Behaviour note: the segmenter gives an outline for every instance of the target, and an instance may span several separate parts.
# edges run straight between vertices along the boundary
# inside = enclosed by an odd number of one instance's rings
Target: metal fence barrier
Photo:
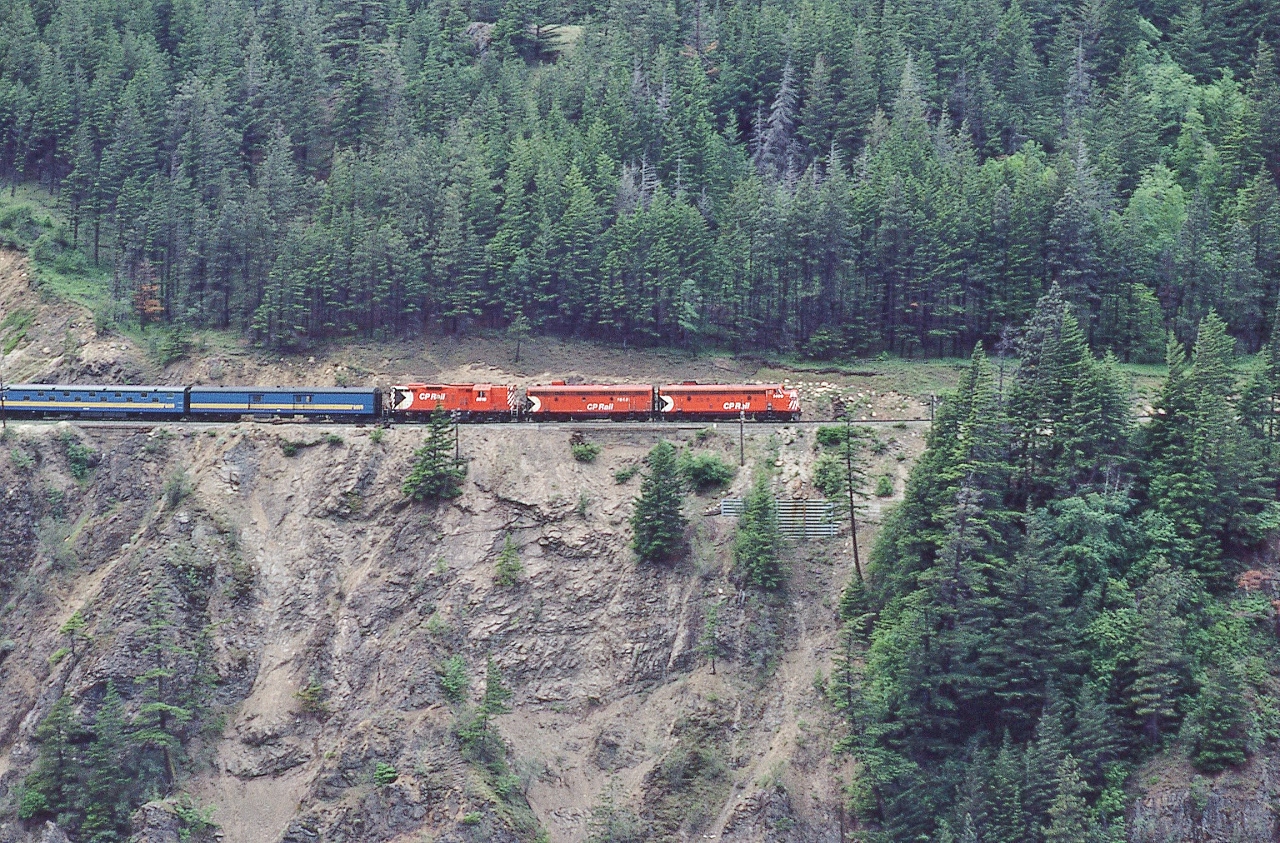
[[[838,534],[839,527],[834,521],[835,508],[833,502],[824,500],[807,500],[775,499],[780,532],[789,538],[813,538],[832,537]],[[744,500],[740,498],[725,498],[720,503],[720,515],[728,517],[741,517],[744,509]]]

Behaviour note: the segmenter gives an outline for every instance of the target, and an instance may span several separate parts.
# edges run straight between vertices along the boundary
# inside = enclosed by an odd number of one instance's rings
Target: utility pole
[[[851,420],[846,414],[846,435],[844,445],[846,468],[846,483],[849,500],[849,511],[851,527],[851,536],[856,577],[860,587],[864,584],[863,575],[861,569],[858,543],[854,488],[853,449]]]
[[[455,425],[455,462],[460,462],[460,417],[459,413],[455,411],[453,414]]]
[[[739,438],[740,452],[740,467],[744,466],[744,444],[745,422],[745,410],[740,410],[740,434]]]

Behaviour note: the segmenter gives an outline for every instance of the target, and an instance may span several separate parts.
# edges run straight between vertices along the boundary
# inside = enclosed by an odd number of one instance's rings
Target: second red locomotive
[[[648,385],[604,384],[570,385],[562,381],[553,381],[551,385],[527,387],[526,394],[525,416],[533,420],[596,419],[645,419],[651,416],[654,404],[654,388]]]

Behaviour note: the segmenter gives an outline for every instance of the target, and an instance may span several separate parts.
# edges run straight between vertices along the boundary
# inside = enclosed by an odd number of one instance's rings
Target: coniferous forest
[[[1280,68],[1280,7],[1256,0],[935,0],[716,0],[274,0],[258,4],[236,0],[4,0],[0,7],[0,178],[40,185],[55,195],[70,221],[62,241],[113,272],[117,317],[236,329],[280,348],[338,335],[384,338],[438,326],[447,331],[505,327],[520,313],[537,332],[634,343],[788,350],[820,358],[885,351],[906,356],[961,355],[1023,322],[1054,280],[1077,311],[1086,342],[1125,361],[1161,361],[1166,330],[1189,347],[1200,319],[1215,308],[1245,352],[1265,343],[1280,284]]]
[[[1208,776],[1239,766],[1280,739],[1280,714],[1275,707],[1276,611],[1251,563],[1266,565],[1265,541],[1280,528],[1280,428],[1280,340],[1272,340],[1261,365],[1241,385],[1233,371],[1235,341],[1215,311],[1201,322],[1190,354],[1171,342],[1168,373],[1149,422],[1137,424],[1113,355],[1092,356],[1083,329],[1055,284],[1017,339],[1018,367],[1006,377],[977,346],[960,389],[937,416],[926,450],[876,543],[870,585],[854,581],[843,596],[841,649],[827,694],[851,727],[842,744],[861,765],[847,790],[857,816],[872,821],[871,840],[1083,843],[1169,839],[1127,822],[1140,766],[1160,752]]]

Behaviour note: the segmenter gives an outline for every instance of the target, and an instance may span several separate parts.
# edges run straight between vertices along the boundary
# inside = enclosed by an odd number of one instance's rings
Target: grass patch
[[[585,463],[592,463],[600,455],[602,448],[598,444],[586,442],[576,442],[571,444],[571,451],[575,460]]]
[[[110,291],[112,276],[109,270],[92,264],[87,254],[71,242],[69,222],[56,206],[56,202],[47,192],[28,185],[21,185],[11,198],[7,189],[0,194],[0,245],[26,251],[29,255],[35,285],[44,293],[58,299],[78,303],[94,312],[111,314],[105,321],[112,323],[118,314],[127,312],[127,308],[112,302]]]
[[[33,322],[35,315],[32,311],[19,309],[8,314],[0,325],[0,337],[3,337],[3,344],[0,348],[5,356],[13,351],[26,337],[27,330]]]

